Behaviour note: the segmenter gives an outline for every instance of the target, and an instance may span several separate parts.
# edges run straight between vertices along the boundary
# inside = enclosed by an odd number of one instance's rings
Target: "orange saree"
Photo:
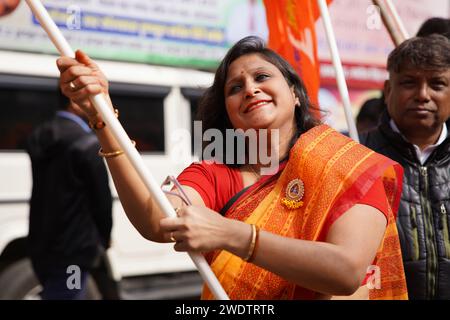
[[[376,256],[375,263],[380,273],[380,285],[369,291],[369,299],[407,299],[407,292],[399,241],[395,221],[395,216],[401,195],[402,170],[401,166],[385,157],[372,151],[335,131],[326,125],[320,125],[302,134],[290,152],[289,161],[273,176],[264,178],[253,186],[232,205],[226,213],[227,217],[255,224],[263,230],[287,237],[313,241],[323,241],[326,237],[329,225],[361,199],[377,179],[382,177],[389,204],[388,225],[382,242]],[[249,263],[225,250],[209,253],[206,257],[216,275],[231,299],[315,299],[316,293],[293,284],[271,272]],[[304,185],[303,205],[297,208],[287,206],[284,200],[287,185],[295,179],[301,179]],[[211,293],[205,285],[201,299],[214,299]]]

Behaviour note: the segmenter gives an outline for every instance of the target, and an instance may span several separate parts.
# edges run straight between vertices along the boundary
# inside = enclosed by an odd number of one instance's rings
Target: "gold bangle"
[[[122,150],[118,150],[110,152],[104,152],[102,148],[100,148],[98,152],[99,157],[110,158],[116,157],[124,153],[124,151]],[[136,144],[137,143],[133,140],[131,140],[131,141],[134,147]]]
[[[118,150],[111,152],[106,153],[102,151],[102,149],[101,148],[98,152],[98,155],[101,157],[108,158],[112,158],[120,155],[124,153],[124,151],[122,150]]]
[[[249,249],[245,258],[244,259],[245,261],[249,261],[253,254],[256,242],[257,230],[256,225],[252,224],[251,225],[252,231],[251,238],[251,242],[249,248]]]
[[[247,261],[248,262],[252,262],[254,259],[256,255],[257,250],[259,241],[259,237],[260,231],[259,227],[255,226],[256,230],[255,244],[253,250],[253,251],[250,257]]]
[[[94,130],[99,130],[103,129],[106,125],[106,123],[102,120],[101,120],[94,123],[93,124],[90,120],[88,123],[89,127]],[[116,118],[120,117],[119,116],[119,111],[118,109],[114,109],[114,113]]]

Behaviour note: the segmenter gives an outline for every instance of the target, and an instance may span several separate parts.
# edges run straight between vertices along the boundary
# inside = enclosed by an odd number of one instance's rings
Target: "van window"
[[[57,89],[57,80],[50,78],[28,77],[9,75],[0,75],[0,149],[13,150],[21,150],[25,148],[26,140],[28,136],[37,125],[51,118],[57,108],[58,100]]]
[[[10,75],[2,74],[0,78],[0,149],[5,150],[16,151],[25,149],[27,138],[35,127],[45,121],[51,119],[58,108],[59,99],[58,94],[57,79],[53,78]],[[130,137],[136,141],[137,147],[140,152],[149,152],[164,153],[164,114],[163,101],[169,91],[169,87],[162,87],[139,85],[133,85],[117,83],[110,83],[110,92],[112,100],[120,112],[119,119]]]
[[[201,140],[201,135],[199,136],[194,137],[194,121],[198,119],[196,119],[196,115],[198,108],[198,106],[200,99],[205,91],[205,89],[183,88],[181,88],[181,91],[184,97],[190,102],[191,118],[191,124],[190,128],[191,132],[191,145],[192,150],[191,151],[193,155],[194,153],[194,139],[198,139]],[[200,157],[202,155],[195,155]]]
[[[169,87],[116,83],[110,83],[110,95],[115,107],[119,110],[119,119],[130,139],[135,140],[137,149],[141,152],[164,153],[164,99],[170,91]]]

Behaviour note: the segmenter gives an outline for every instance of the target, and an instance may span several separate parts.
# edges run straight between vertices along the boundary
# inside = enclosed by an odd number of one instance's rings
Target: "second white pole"
[[[335,69],[336,75],[336,79],[344,109],[346,120],[348,126],[349,132],[350,137],[359,143],[359,139],[353,115],[351,108],[351,103],[342,65],[339,54],[336,42],[326,1],[324,0],[317,0],[320,10],[325,29],[326,35],[330,50],[333,64]]]

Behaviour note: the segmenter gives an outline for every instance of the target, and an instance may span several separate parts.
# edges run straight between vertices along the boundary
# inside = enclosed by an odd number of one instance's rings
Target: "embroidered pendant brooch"
[[[304,195],[304,183],[299,179],[295,179],[291,181],[290,181],[286,188],[285,195],[286,196],[281,199],[282,204],[289,209],[296,209],[303,206],[303,201],[301,201]]]

